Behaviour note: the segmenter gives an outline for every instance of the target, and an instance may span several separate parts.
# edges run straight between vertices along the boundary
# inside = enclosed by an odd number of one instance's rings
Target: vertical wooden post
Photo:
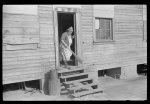
[[[60,66],[59,59],[59,47],[57,46],[59,46],[58,42],[59,44],[58,39],[58,21],[57,12],[53,7],[53,16],[54,20],[53,18],[54,22],[54,36],[55,34],[54,38],[55,50],[56,66],[55,64],[56,68],[58,66]]]

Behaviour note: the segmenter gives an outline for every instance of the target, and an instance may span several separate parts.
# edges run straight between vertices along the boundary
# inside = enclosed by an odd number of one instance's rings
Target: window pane
[[[96,40],[105,39],[105,31],[101,29],[96,29]]]
[[[105,19],[100,19],[100,29],[104,29],[105,27]]]
[[[100,39],[105,39],[105,31],[101,29],[100,32]]]
[[[110,34],[110,30],[106,30],[106,39],[111,39]]]
[[[95,19],[95,29],[99,29],[99,19]]]
[[[99,40],[100,38],[100,29],[96,29],[96,40]]]
[[[110,29],[110,20],[106,19],[106,29]]]

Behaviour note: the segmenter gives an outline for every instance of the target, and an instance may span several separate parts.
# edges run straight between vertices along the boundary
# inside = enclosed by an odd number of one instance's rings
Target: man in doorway
[[[72,39],[74,38],[74,34],[72,37],[73,29],[73,27],[69,27],[62,35],[60,41],[60,53],[59,51],[60,55],[60,62],[64,62],[66,68],[67,66],[68,68],[68,63],[66,62],[70,61],[70,57],[72,56],[72,52],[69,50],[71,45],[72,45]]]

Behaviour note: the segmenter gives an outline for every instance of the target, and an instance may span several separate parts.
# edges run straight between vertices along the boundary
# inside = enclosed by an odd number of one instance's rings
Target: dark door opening
[[[66,29],[67,29],[72,26],[74,31],[73,32],[72,34],[75,34],[76,33],[75,22],[75,13],[60,12],[59,11],[57,15],[58,19],[58,36],[59,42],[60,44],[60,39],[62,35],[62,33],[66,31]],[[72,43],[71,47],[70,47],[73,52],[76,53],[76,41],[75,37],[72,41]],[[76,61],[74,56],[72,55],[70,59],[72,60],[68,62],[68,65],[72,65],[73,66],[77,65]],[[62,63],[64,62],[60,62],[59,60],[60,65],[64,64]]]

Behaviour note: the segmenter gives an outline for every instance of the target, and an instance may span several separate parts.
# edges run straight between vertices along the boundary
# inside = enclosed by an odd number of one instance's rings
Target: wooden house
[[[3,33],[3,67],[2,71],[3,79],[3,85],[11,83],[27,81],[39,79],[43,81],[47,72],[52,69],[55,69],[60,66],[59,55],[59,42],[61,34],[65,31],[68,27],[73,26],[75,37],[73,44],[71,48],[75,53],[83,59],[83,64],[78,63],[72,55],[73,65],[76,66],[85,66],[89,67],[88,71],[93,78],[98,78],[98,71],[107,69],[111,70],[114,68],[120,67],[121,74],[120,78],[124,79],[136,77],[137,75],[137,65],[147,63],[147,11],[146,5],[3,5],[3,27],[2,25]]]

